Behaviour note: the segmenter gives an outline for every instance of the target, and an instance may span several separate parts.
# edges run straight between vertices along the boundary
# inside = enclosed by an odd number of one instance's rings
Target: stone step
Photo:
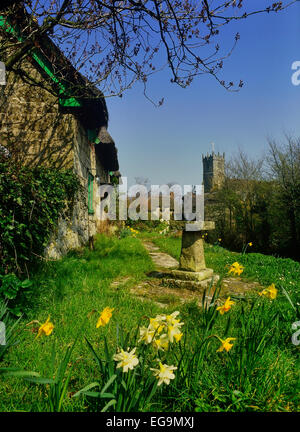
[[[165,253],[159,252],[150,252],[149,254],[151,257],[155,265],[159,268],[174,268],[178,267],[179,264],[178,261],[169,255]]]
[[[214,272],[213,269],[205,268],[200,271],[196,272],[182,270],[180,269],[176,269],[165,273],[167,278],[168,277],[174,279],[184,280],[187,281],[194,281],[199,282],[201,281],[212,277]]]
[[[203,292],[204,290],[209,288],[211,286],[215,286],[219,279],[219,278],[218,274],[214,276],[200,281],[188,280],[184,280],[168,278],[163,278],[161,283],[163,286],[167,286],[171,288],[183,289],[187,289],[191,291]]]

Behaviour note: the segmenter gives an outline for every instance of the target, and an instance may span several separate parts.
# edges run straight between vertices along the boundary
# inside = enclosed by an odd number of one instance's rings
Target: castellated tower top
[[[203,176],[204,192],[207,193],[211,192],[216,189],[220,188],[223,185],[225,176],[225,153],[221,154],[213,151],[212,154],[208,154],[206,156],[202,155],[203,171]]]

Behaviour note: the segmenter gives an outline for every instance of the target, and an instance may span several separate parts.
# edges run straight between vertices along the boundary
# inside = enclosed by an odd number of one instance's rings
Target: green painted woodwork
[[[93,191],[94,177],[90,172],[88,175],[88,213],[90,214],[94,214],[93,201]]]

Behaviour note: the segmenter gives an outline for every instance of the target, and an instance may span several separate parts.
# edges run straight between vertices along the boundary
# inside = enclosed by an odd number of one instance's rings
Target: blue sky
[[[162,184],[175,181],[181,184],[202,184],[202,154],[211,150],[211,142],[215,142],[215,151],[225,152],[227,159],[241,148],[252,157],[259,156],[267,149],[267,136],[282,140],[284,131],[300,136],[300,86],[293,86],[291,80],[292,73],[291,66],[294,61],[300,61],[300,2],[285,11],[276,14],[258,15],[229,25],[222,35],[221,44],[229,47],[236,32],[240,32],[241,38],[231,57],[224,64],[223,78],[237,82],[242,79],[246,85],[237,93],[231,93],[222,88],[212,77],[205,75],[198,77],[187,90],[170,83],[170,72],[166,70],[152,76],[148,86],[148,92],[151,97],[157,100],[164,96],[165,101],[162,107],[156,108],[143,96],[143,87],[139,84],[124,94],[123,98],[108,98],[107,103],[110,115],[109,130],[115,141],[118,148],[121,174],[128,177],[129,184],[134,183],[134,177],[148,177],[152,184]],[[258,5],[262,5],[260,0],[251,0]]]

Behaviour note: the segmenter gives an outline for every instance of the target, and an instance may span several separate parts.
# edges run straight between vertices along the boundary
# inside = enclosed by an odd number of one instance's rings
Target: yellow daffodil
[[[140,327],[140,337],[139,342],[143,342],[149,345],[152,341],[154,347],[158,349],[167,349],[167,343],[173,343],[174,341],[179,342],[183,335],[180,329],[184,324],[175,318],[179,315],[179,311],[176,311],[169,315],[158,315],[154,318],[150,318],[150,323],[148,327]],[[161,333],[165,330],[164,334]]]
[[[129,347],[126,352],[123,349],[118,353],[113,356],[113,359],[118,362],[117,367],[118,368],[122,367],[123,368],[123,372],[128,372],[128,369],[132,370],[139,362],[139,361],[135,354],[136,348],[129,352]]]
[[[168,335],[164,334],[160,336],[160,337],[153,340],[153,345],[155,349],[164,351],[168,349],[169,345]]]
[[[264,296],[272,300],[276,298],[277,297],[277,293],[278,291],[275,287],[274,283],[273,282],[270,286],[259,293],[260,296]]]
[[[237,262],[234,262],[230,267],[228,272],[229,274],[232,273],[235,275],[237,274],[239,275],[243,272],[244,268],[244,267]]]
[[[102,312],[97,322],[96,327],[97,328],[101,327],[99,326],[104,326],[109,322],[111,317],[112,317],[112,312],[114,309],[115,308],[106,307]]]
[[[163,330],[165,326],[164,319],[165,321],[165,316],[163,315],[158,315],[154,318],[150,318],[150,323],[148,327],[140,327],[140,337],[139,342],[143,341],[147,344],[149,344],[153,341],[154,337],[160,335]]]
[[[168,337],[170,342],[173,343],[175,337],[176,342],[180,340],[182,336],[182,334],[179,328],[185,324],[176,319],[180,312],[176,311],[171,314],[172,315],[167,315],[166,318],[167,329]]]
[[[223,305],[218,307],[217,308],[216,310],[218,310],[222,316],[225,312],[228,312],[231,308],[231,306],[235,304],[235,302],[230,300],[230,297],[228,297]]]
[[[217,240],[220,242],[223,240],[220,238]]]
[[[40,335],[45,334],[47,336],[49,336],[52,332],[54,328],[54,326],[52,322],[50,322],[50,316],[49,316],[44,324],[42,324],[39,328],[38,332],[37,337],[42,336]]]
[[[249,241],[248,246],[252,247],[254,245],[252,244],[254,243],[250,242]]]
[[[157,317],[155,318],[150,318],[150,328],[152,328],[156,333],[160,334],[164,328],[164,326],[161,320]]]
[[[178,342],[181,340],[181,339],[183,335],[183,333],[176,333],[175,332],[174,337],[177,343]]]
[[[178,311],[176,311],[169,315],[166,315],[165,319],[168,325],[169,324],[174,325],[174,324],[178,324],[179,322],[180,321],[175,318],[179,315],[180,312]]]
[[[182,334],[180,330],[181,325],[183,325],[183,323],[178,323],[180,324],[170,325],[167,328],[168,332],[167,330],[168,337],[170,342],[173,343],[175,337],[176,342],[177,342],[181,339],[182,335]]]
[[[167,384],[167,386],[170,382],[170,380],[175,378],[173,371],[177,369],[177,367],[173,366],[169,366],[166,364],[162,364],[159,360],[159,369],[153,368],[149,368],[154,372],[154,376],[159,380],[158,382],[158,386],[159,386],[163,383]]]
[[[227,352],[232,348],[233,344],[229,343],[232,341],[237,339],[235,338],[227,338],[224,340],[223,340],[219,338],[219,339],[221,342],[221,346],[217,351],[217,352],[221,352],[225,349]]]

